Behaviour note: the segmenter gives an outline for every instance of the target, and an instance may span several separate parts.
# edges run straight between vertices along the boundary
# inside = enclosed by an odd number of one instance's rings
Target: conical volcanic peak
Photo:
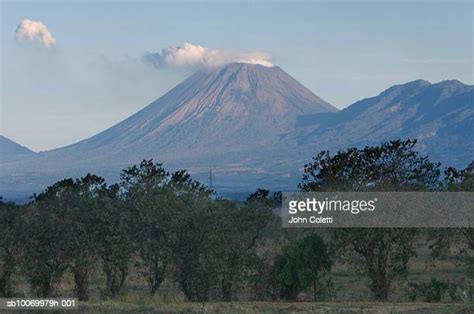
[[[104,149],[108,152],[118,149],[122,151],[129,149],[134,153],[160,151],[167,155],[181,150],[195,154],[196,150],[225,152],[229,150],[257,147],[274,144],[280,136],[293,128],[297,117],[301,115],[322,112],[332,112],[338,110],[317,96],[277,66],[267,67],[261,65],[242,63],[232,63],[220,68],[200,70],[151,104],[124,121],[93,137],[70,147],[72,149],[86,151]]]

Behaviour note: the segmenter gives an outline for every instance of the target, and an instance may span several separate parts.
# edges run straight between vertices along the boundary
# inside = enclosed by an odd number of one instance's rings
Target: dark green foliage
[[[132,222],[130,213],[120,196],[120,190],[118,185],[113,185],[107,189],[103,190],[99,198],[98,210],[94,216],[95,220],[95,233],[96,241],[95,246],[99,257],[102,263],[102,268],[106,278],[106,294],[112,296],[118,294],[125,284],[134,249],[132,239]]]
[[[339,289],[330,273],[336,257],[366,274],[372,294],[378,299],[387,301],[393,281],[407,274],[409,260],[415,253],[415,242],[421,233],[414,229],[341,229],[315,233],[310,230],[282,229],[280,217],[273,211],[281,205],[281,193],[270,194],[268,190],[258,189],[242,203],[218,198],[206,187],[194,180],[183,170],[170,173],[152,160],[145,160],[138,165],[122,170],[120,185],[107,186],[103,178],[89,174],[79,179],[64,179],[49,187],[29,204],[22,206],[0,202],[0,296],[11,296],[15,291],[11,277],[19,274],[27,278],[34,294],[41,297],[54,296],[64,274],[68,272],[73,275],[76,295],[81,301],[89,298],[89,278],[92,271],[101,266],[105,276],[105,295],[114,296],[123,291],[130,269],[136,266],[149,284],[151,294],[155,293],[163,282],[177,282],[187,301],[236,300],[243,286],[256,300],[275,299],[295,300],[303,292],[309,293],[315,301],[332,300]],[[300,188],[304,191],[384,191],[425,190],[472,191],[474,163],[461,171],[451,168],[446,169],[444,182],[439,180],[439,165],[430,163],[426,157],[420,157],[414,150],[415,141],[391,141],[380,146],[345,150],[331,157],[326,151],[318,155],[306,168]],[[442,257],[456,244],[462,266],[467,265],[468,275],[472,275],[473,228],[467,229],[433,230],[430,234],[433,257]],[[465,300],[472,277],[467,276],[461,287],[434,279],[430,283],[412,284],[406,293],[409,298],[435,302],[449,298],[456,302]]]
[[[145,275],[150,285],[150,293],[154,294],[166,277],[170,265],[174,263],[178,271],[178,280],[188,300],[195,301],[208,300],[213,279],[214,263],[215,258],[211,254],[211,250],[214,246],[211,240],[212,235],[209,223],[213,221],[210,209],[211,203],[211,192],[198,182],[192,180],[186,171],[178,171],[171,174],[163,169],[162,164],[155,164],[150,160],[145,160],[138,166],[134,166],[123,171],[121,185],[126,203],[131,213],[133,229],[133,241],[146,270]]]
[[[76,180],[68,179],[63,180],[46,189],[43,193],[36,196],[34,201],[28,207],[28,211],[26,216],[25,249],[22,258],[23,266],[30,278],[32,285],[37,291],[38,295],[46,297],[52,295],[54,282],[59,280],[66,269],[70,268],[74,276],[77,296],[81,300],[88,300],[88,281],[89,273],[95,262],[97,235],[97,215],[100,210],[99,199],[106,188],[104,179],[94,175],[88,174],[84,177]]]
[[[449,191],[471,192],[474,191],[474,160],[463,170],[458,170],[454,168],[450,167],[445,170],[445,188]]]
[[[282,298],[288,301],[295,300],[300,293],[304,290],[304,287],[299,276],[298,271],[297,265],[298,263],[297,258],[296,251],[290,247],[286,247],[281,255],[276,258],[274,265],[274,271],[273,275],[278,289],[280,298]]]
[[[358,269],[367,274],[370,280],[369,287],[375,297],[381,300],[387,300],[393,280],[397,278],[404,277],[408,271],[408,261],[416,254],[414,243],[420,231],[413,229],[394,229],[369,228],[367,229],[338,229],[335,234],[336,244],[339,250],[338,258],[343,261],[353,265]]]
[[[217,281],[216,267],[218,263],[217,257],[215,254],[216,245],[222,245],[218,242],[218,235],[214,234],[212,231],[215,226],[212,222],[212,214],[209,201],[203,199],[201,200],[195,200],[193,206],[186,209],[179,215],[180,222],[177,229],[177,239],[173,254],[178,273],[177,280],[188,301],[206,301],[210,299],[210,293],[214,283]]]
[[[220,283],[220,290],[222,299],[226,301],[232,300],[232,295],[233,289],[236,283],[242,280],[242,276],[246,275],[246,270],[250,271],[258,258],[255,252],[255,248],[258,241],[262,238],[265,228],[273,215],[271,211],[278,203],[277,196],[270,196],[269,191],[260,189],[250,195],[241,207],[232,202],[221,200],[216,201],[213,210],[213,219],[215,226],[214,235],[218,236],[216,250],[217,258],[219,262],[217,269],[218,280]]]
[[[274,274],[279,291],[281,297],[287,300],[295,300],[299,294],[309,288],[313,290],[313,300],[315,301],[324,296],[325,289],[319,289],[324,275],[329,272],[334,262],[332,249],[316,234],[312,234],[299,240],[292,245],[285,248],[282,255],[277,258],[274,268]]]
[[[339,152],[334,156],[330,156],[328,152],[322,152],[315,157],[312,163],[306,165],[302,182],[299,186],[304,191],[375,191],[432,190],[438,187],[440,174],[439,165],[430,162],[427,157],[422,157],[414,149],[417,140],[399,140],[385,143],[379,146],[368,146],[361,149],[353,148]],[[340,252],[339,257],[363,270],[370,277],[370,288],[376,298],[382,300],[388,300],[390,287],[393,279],[406,274],[408,261],[415,254],[414,243],[419,232],[415,230],[389,229],[353,229],[337,230],[335,236]]]
[[[70,198],[65,201],[75,205],[68,208],[68,233],[70,264],[71,270],[74,276],[76,294],[80,300],[89,300],[89,294],[88,290],[89,280],[89,275],[96,260],[96,248],[95,243],[97,242],[96,221],[96,214],[100,211],[99,198],[106,188],[104,179],[88,173],[85,177],[75,181],[72,193],[67,195]]]
[[[428,239],[432,253],[433,258],[441,258],[447,256],[452,249],[456,249],[461,257],[461,262],[466,270],[467,280],[470,291],[474,291],[474,228],[452,228],[450,229],[434,229],[428,231]],[[474,160],[463,170],[459,170],[450,167],[445,170],[445,176],[442,188],[446,191],[455,192],[474,192]],[[471,299],[472,301],[472,292]]]
[[[243,205],[221,199],[213,200],[206,198],[196,199],[192,202],[193,206],[184,207],[180,212],[179,221],[179,229],[177,235],[177,244],[174,250],[179,274],[178,280],[189,301],[204,301],[209,299],[210,292],[213,288],[218,290],[222,300],[232,301],[232,295],[235,284],[241,281],[246,273],[252,269],[256,262],[255,249],[257,242],[262,236],[263,230],[273,214],[269,211],[275,204],[273,197],[269,197],[269,191],[259,190],[251,195]]]
[[[328,151],[323,151],[313,158],[313,162],[305,165],[304,173],[302,181],[299,186],[302,191],[370,191],[375,189],[381,191],[420,190],[433,189],[438,186],[440,172],[439,168],[440,164],[431,163],[427,157],[422,157],[414,150],[417,140],[396,140],[377,146],[367,146],[361,149],[351,148],[344,151],[340,151],[332,157]]]
[[[448,297],[451,299],[449,301],[458,302],[463,300],[463,296],[456,285],[448,282],[438,280],[435,278],[431,278],[430,282],[426,283],[410,283],[408,289],[408,296],[411,301],[416,301],[420,298],[426,302],[440,302]]]
[[[21,260],[22,268],[24,272],[28,277],[31,285],[37,296],[45,298],[53,296],[54,290],[54,284],[60,281],[62,276],[69,266],[71,259],[70,253],[69,224],[69,213],[74,205],[67,200],[74,198],[73,194],[74,180],[70,179],[64,179],[47,188],[44,192],[36,196],[34,201],[28,207],[25,217],[25,229],[23,235],[23,252]]]
[[[190,179],[189,175],[184,170],[171,174],[163,169],[162,164],[155,164],[150,160],[143,160],[139,166],[134,166],[124,170],[121,176],[121,186],[123,190],[126,205],[131,215],[132,237],[145,269],[144,274],[150,285],[150,293],[154,294],[165,278],[168,266],[172,260],[172,251],[175,240],[176,220],[182,207],[186,205],[183,201],[190,195],[201,192],[204,196],[211,193],[198,183]]]
[[[22,208],[12,203],[4,203],[0,197],[0,297],[9,297],[13,295],[13,289],[11,280],[13,275],[16,273],[17,269],[16,265],[20,261],[19,256],[21,247],[21,243],[20,239],[22,227],[21,215]]]
[[[66,271],[71,271],[76,287],[76,293],[80,300],[88,300],[88,282],[91,269],[99,260],[106,278],[105,293],[110,296],[118,294],[124,286],[132,260],[136,259],[150,285],[150,292],[155,293],[165,278],[175,278],[189,301],[203,301],[211,299],[211,291],[218,291],[218,299],[231,300],[235,285],[244,282],[249,274],[255,270],[258,259],[255,248],[263,233],[267,224],[275,215],[270,210],[279,203],[279,195],[269,196],[269,191],[259,190],[250,196],[244,204],[212,198],[212,192],[198,182],[192,180],[186,171],[179,171],[170,174],[158,164],[145,160],[139,165],[131,167],[123,171],[120,185],[107,186],[102,178],[89,174],[80,180],[66,179],[58,182],[37,196],[24,214],[26,231],[19,240],[26,247],[22,252],[22,269],[27,275],[33,288],[40,297],[53,296],[55,285]],[[14,236],[14,231],[6,229]]]
[[[323,275],[327,272],[329,272],[333,264],[333,253],[331,248],[316,234],[311,235],[306,237],[299,241],[296,246],[298,258],[298,265],[297,266],[300,279],[304,287],[311,287],[313,290],[313,300],[318,301],[318,285],[319,285]]]

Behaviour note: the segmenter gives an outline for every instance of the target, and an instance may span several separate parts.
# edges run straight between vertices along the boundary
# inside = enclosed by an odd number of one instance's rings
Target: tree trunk
[[[390,281],[384,276],[380,276],[377,281],[376,285],[372,288],[374,288],[374,292],[377,299],[384,302],[388,300],[390,287]]]
[[[88,290],[88,270],[79,267],[74,270],[74,279],[76,287],[75,288],[78,299],[78,300],[82,301],[86,301],[89,299]]]
[[[151,289],[150,294],[153,296],[159,288],[160,287],[162,282],[164,281],[165,273],[156,263],[150,271],[149,278],[149,280]]]
[[[104,272],[106,276],[106,288],[107,292],[110,296],[114,296],[118,294],[123,287],[125,283],[126,277],[128,273],[128,266],[121,266],[108,262],[104,262],[104,267],[103,265]]]
[[[316,303],[317,299],[317,282],[315,279],[313,282],[313,299]]]
[[[222,295],[223,301],[229,302],[232,301],[232,280],[222,280],[222,284],[221,282],[222,288]]]
[[[10,297],[12,293],[10,285],[10,272],[7,271],[3,273],[0,278],[0,297]]]
[[[122,288],[124,286],[126,278],[128,274],[128,267],[126,266],[119,266],[120,274],[119,272],[120,278],[120,288]]]
[[[43,279],[39,293],[39,297],[44,298],[48,298],[52,296],[53,288],[52,290],[51,277],[49,276],[47,276]]]

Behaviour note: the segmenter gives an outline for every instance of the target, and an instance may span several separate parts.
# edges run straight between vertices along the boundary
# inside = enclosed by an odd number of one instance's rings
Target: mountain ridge
[[[465,135],[474,134],[474,86],[464,84],[456,80],[449,80],[433,83],[418,80],[404,84],[391,87],[376,96],[363,99],[336,113],[323,113],[298,118],[299,130],[292,136],[302,145],[316,141],[328,141],[337,134],[345,134],[344,139],[340,141],[340,145],[344,146],[362,143],[371,144],[379,143],[382,139],[415,138],[419,140],[418,148],[424,153],[429,154],[432,159],[446,163],[450,161],[452,166],[459,166],[468,162],[468,158],[474,156],[474,141]],[[450,151],[458,153],[451,155]]]
[[[8,160],[19,157],[29,155],[35,154],[35,152],[34,152],[25,146],[21,145],[6,137],[0,134],[0,155],[3,160]]]
[[[89,138],[64,147],[0,163],[0,194],[7,190],[16,194],[29,188],[33,193],[66,176],[77,177],[92,172],[106,177],[109,182],[117,182],[121,169],[146,159],[153,159],[171,170],[186,169],[197,179],[205,183],[208,178],[209,168],[213,169],[214,187],[221,191],[251,191],[258,187],[279,190],[292,190],[300,180],[303,165],[321,150],[335,151],[352,146],[374,145],[392,139],[419,138],[417,149],[430,155],[431,160],[458,167],[465,166],[474,155],[474,141],[465,135],[474,134],[473,86],[452,80],[435,83],[418,80],[390,87],[375,96],[360,100],[340,111],[316,95],[278,67],[266,67],[244,64],[231,64],[221,68],[198,71],[156,100],[134,114],[111,127]]]

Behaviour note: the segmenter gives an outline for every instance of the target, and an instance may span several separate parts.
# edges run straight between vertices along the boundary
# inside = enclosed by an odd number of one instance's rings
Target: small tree
[[[439,164],[434,164],[414,150],[416,140],[408,140],[404,141],[396,140],[377,146],[368,146],[362,149],[353,148],[338,152],[334,157],[327,152],[322,152],[315,157],[312,163],[305,165],[303,180],[299,186],[304,191],[396,191],[431,190],[437,188],[439,183]],[[363,229],[340,229],[336,231],[335,235],[339,248],[341,258],[366,272],[370,280],[370,288],[376,299],[387,300],[392,281],[396,278],[406,274],[409,259],[415,254],[414,243],[419,233],[418,230],[389,228],[382,229],[367,228]]]
[[[287,301],[295,300],[298,296],[305,288],[302,282],[298,272],[298,257],[295,250],[288,246],[284,248],[282,254],[278,256],[275,260],[273,271],[273,275],[279,294],[279,296]]]
[[[238,282],[243,280],[247,272],[251,271],[252,265],[256,260],[255,249],[258,241],[262,238],[265,228],[273,215],[272,210],[277,204],[275,197],[270,195],[268,190],[259,189],[248,197],[243,205],[239,205],[234,202],[219,200],[213,202],[212,209],[215,225],[213,233],[217,236],[221,245],[215,246],[215,253],[219,262],[216,270],[219,279],[221,296],[224,301],[231,301],[234,287]]]
[[[318,285],[321,278],[322,274],[329,272],[333,264],[333,257],[332,250],[317,234],[313,234],[302,239],[296,244],[297,266],[299,276],[303,286],[306,288],[311,287],[313,291],[313,300],[318,301]]]
[[[96,213],[100,210],[99,205],[99,197],[107,187],[104,179],[95,175],[87,174],[85,177],[75,180],[72,193],[68,193],[68,198],[63,201],[69,204],[66,223],[68,227],[68,231],[66,235],[68,239],[68,254],[70,257],[70,265],[74,278],[76,294],[79,300],[89,300],[89,294],[88,288],[89,284],[89,274],[96,261],[96,244],[97,240],[95,236]]]
[[[145,274],[150,286],[150,293],[153,295],[163,282],[170,259],[171,230],[170,223],[172,216],[174,198],[171,190],[166,187],[169,181],[169,173],[164,170],[161,164],[155,164],[150,160],[143,160],[139,166],[130,167],[122,171],[121,178],[121,186],[124,190],[125,203],[131,215],[132,226],[132,238],[134,242],[145,268]]]
[[[21,261],[22,268],[27,275],[32,288],[36,291],[37,296],[46,298],[52,296],[54,288],[54,284],[59,282],[63,274],[67,269],[71,260],[68,249],[70,244],[68,235],[69,227],[67,223],[68,219],[68,207],[73,205],[63,201],[73,198],[73,191],[74,181],[71,179],[65,179],[54,184],[38,195],[35,195],[35,199],[27,208],[25,212],[25,229],[23,235],[23,253]]]
[[[219,241],[218,235],[213,232],[214,224],[215,220],[211,210],[211,202],[206,195],[196,195],[192,197],[189,194],[182,197],[183,203],[181,207],[177,208],[176,240],[173,247],[174,262],[178,270],[177,280],[188,301],[197,301],[202,302],[210,300],[210,293],[217,279],[216,269],[218,262],[215,251],[217,245],[223,245]]]
[[[88,300],[88,281],[89,273],[95,261],[95,236],[94,230],[99,194],[106,189],[105,180],[92,174],[88,174],[80,179],[66,179],[58,182],[36,197],[34,202],[30,206],[25,218],[29,224],[27,225],[26,252],[24,257],[25,267],[32,273],[31,277],[32,285],[40,285],[40,294],[48,296],[51,292],[51,282],[55,277],[58,281],[65,269],[71,269],[74,276],[75,288],[79,300]],[[56,264],[56,269],[52,268]]]
[[[274,275],[281,297],[287,300],[295,300],[301,292],[311,288],[313,292],[313,300],[318,301],[318,285],[323,274],[329,272],[334,262],[332,249],[316,234],[311,234],[284,248],[282,254],[276,259],[274,269]]]
[[[419,233],[418,230],[406,229],[380,229],[370,228],[365,230],[361,229],[339,229],[336,233],[337,244],[339,248],[339,258],[353,265],[358,269],[366,273],[370,279],[369,287],[375,297],[380,300],[384,301],[388,299],[391,285],[394,279],[405,276],[408,270],[408,260],[415,255],[414,242]]]
[[[98,204],[96,213],[94,217],[95,222],[94,229],[96,247],[96,251],[101,260],[104,273],[106,277],[106,290],[107,294],[113,296],[119,293],[124,286],[133,252],[132,234],[131,230],[132,226],[131,222],[130,213],[124,204],[119,192],[119,186],[115,184],[106,189],[101,191],[98,197]]]
[[[150,291],[153,296],[165,278],[168,267],[172,260],[171,250],[175,236],[174,230],[180,208],[187,205],[185,201],[190,194],[201,193],[205,196],[211,193],[204,186],[192,180],[187,172],[182,170],[171,174],[164,169],[161,164],[155,163],[151,160],[144,160],[139,164],[122,171],[121,183],[127,208],[130,212],[132,224],[132,237],[146,270],[145,274],[150,286]]]
[[[473,294],[474,286],[473,288],[474,268],[474,228],[450,228],[448,229],[434,229],[429,231],[428,234],[433,257],[440,257],[446,255],[452,247],[456,247],[459,251],[462,262],[466,267],[471,299]],[[444,190],[452,192],[474,192],[474,160],[463,170],[460,170],[450,167],[445,170]]]

